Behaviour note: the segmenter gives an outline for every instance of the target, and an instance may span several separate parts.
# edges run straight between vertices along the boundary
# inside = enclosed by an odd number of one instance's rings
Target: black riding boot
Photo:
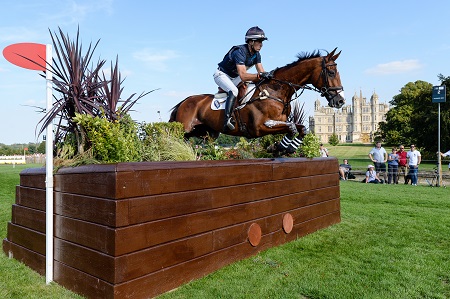
[[[235,127],[232,123],[231,113],[235,103],[236,99],[237,98],[233,95],[232,91],[229,91],[228,94],[225,106],[225,115],[223,131],[225,132],[229,130],[233,130],[236,128]]]

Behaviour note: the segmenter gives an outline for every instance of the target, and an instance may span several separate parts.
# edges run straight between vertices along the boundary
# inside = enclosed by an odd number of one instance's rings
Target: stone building
[[[320,141],[325,143],[329,141],[330,136],[334,133],[338,136],[340,143],[373,143],[374,134],[378,127],[379,122],[385,121],[386,114],[389,109],[389,105],[384,103],[380,103],[378,95],[374,92],[368,102],[360,90],[360,95],[355,94],[352,98],[351,105],[346,105],[339,109],[321,106],[318,98],[314,104],[314,116],[309,116],[309,123],[310,131],[314,133],[318,136]]]

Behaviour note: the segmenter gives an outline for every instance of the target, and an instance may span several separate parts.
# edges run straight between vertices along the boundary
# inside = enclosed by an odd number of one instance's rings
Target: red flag
[[[3,51],[3,56],[11,63],[21,67],[33,70],[45,71],[46,61],[46,44],[28,43],[18,43],[7,46]]]

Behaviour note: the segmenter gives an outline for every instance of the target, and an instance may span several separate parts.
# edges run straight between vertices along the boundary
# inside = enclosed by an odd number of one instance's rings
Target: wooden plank
[[[43,255],[45,255],[45,234],[9,222],[8,224],[7,239],[11,242]]]
[[[116,237],[114,229],[109,227],[93,223],[57,215],[55,215],[54,227],[55,225],[54,236],[58,238],[76,243],[102,252],[111,255],[115,256],[115,249],[114,251]],[[126,242],[128,241],[124,240],[122,241]]]
[[[121,298],[114,295],[114,286],[98,278],[63,264],[55,260],[54,265],[54,281],[66,288],[74,292],[82,295],[92,299],[118,299]]]
[[[28,168],[21,171],[20,176],[20,185],[22,186],[34,188],[45,189],[45,174],[46,172],[44,167],[40,168]]]
[[[323,174],[337,174],[339,168],[337,159],[333,157],[329,157],[325,158],[316,158],[312,159],[300,158],[285,158],[275,159],[273,168],[274,172],[274,180],[284,179],[297,177],[302,176],[311,176]],[[336,183],[339,183],[339,178],[340,177],[336,176]]]
[[[13,258],[23,263],[41,275],[45,275],[45,255],[40,254],[31,250],[27,248],[14,243],[7,239],[3,239],[3,250],[8,257]]]
[[[197,212],[264,199],[301,192],[312,189],[317,189],[330,186],[335,179],[336,173],[320,176],[299,178],[269,182],[249,184],[234,186],[174,193],[129,199],[129,224],[134,224],[181,215]],[[338,184],[334,190],[339,194]]]
[[[69,266],[101,279],[110,283],[114,283],[115,272],[116,268],[115,262],[115,258],[97,251],[57,238],[54,238],[54,259]]]
[[[46,203],[46,193],[45,189],[40,189],[29,187],[23,186],[19,186],[19,190],[20,197],[15,199],[17,204],[31,208],[40,210],[45,211]]]
[[[129,198],[184,191],[201,190],[206,188],[230,186],[249,183],[262,182],[271,180],[272,174],[272,168],[270,164],[253,164],[251,173],[245,164],[237,166],[233,165],[229,166],[224,166],[219,163],[217,165],[213,163],[206,167],[163,169],[159,169],[137,172],[118,172],[117,176],[119,184],[117,187],[117,198]],[[208,173],[207,177],[204,173]]]
[[[128,206],[129,200],[115,200],[105,199],[83,195],[70,194],[59,192],[55,192],[55,213],[64,216],[113,227],[121,227],[129,224],[128,217],[129,210]]]
[[[39,232],[45,233],[46,227],[46,216],[45,218],[46,213],[42,211],[25,207],[15,204],[12,207],[12,223],[25,227],[26,227]]]
[[[93,172],[91,173],[74,173],[70,175],[62,175],[58,173],[54,175],[55,181],[55,185],[54,190],[60,192],[98,197],[116,199],[116,172]],[[83,189],[79,187],[83,185]]]

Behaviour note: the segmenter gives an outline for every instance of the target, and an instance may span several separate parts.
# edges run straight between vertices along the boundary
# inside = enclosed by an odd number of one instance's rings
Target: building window
[[[330,133],[334,131],[332,129],[334,128],[332,126],[328,126],[328,132]]]

